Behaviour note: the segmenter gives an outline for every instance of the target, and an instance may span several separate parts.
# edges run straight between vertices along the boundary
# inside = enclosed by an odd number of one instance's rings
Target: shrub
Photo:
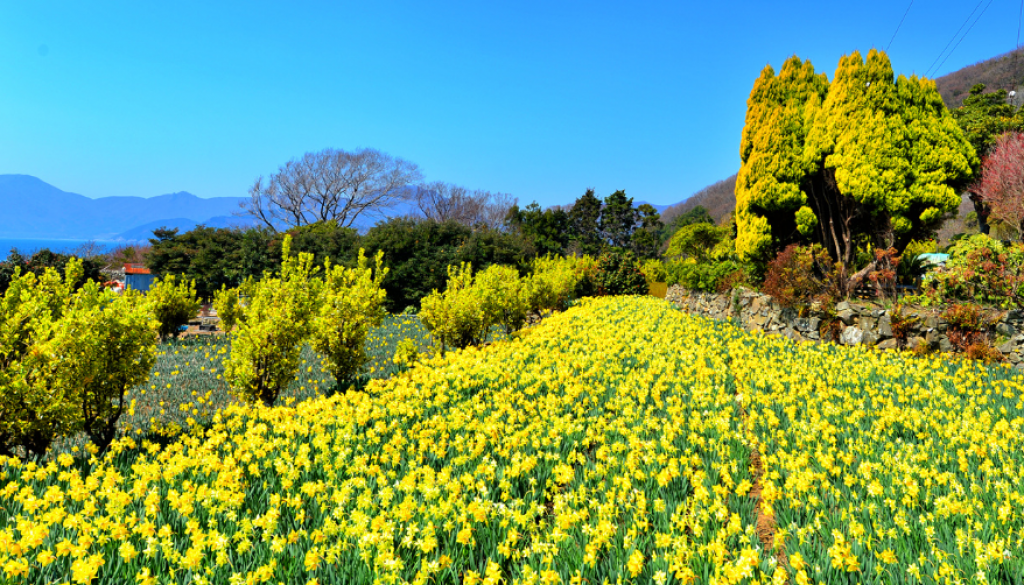
[[[221,328],[226,332],[230,332],[242,317],[242,307],[240,303],[240,291],[236,288],[226,288],[223,284],[220,290],[214,292],[213,306],[220,320]]]
[[[325,263],[325,281],[315,320],[312,327],[312,347],[323,356],[324,364],[339,384],[353,377],[367,361],[365,347],[366,337],[370,327],[379,325],[384,315],[385,292],[380,286],[388,270],[382,267],[382,252],[377,252],[372,267],[364,253],[360,249],[355,268],[331,267],[329,261]]]
[[[777,257],[768,264],[762,291],[771,296],[783,307],[798,308],[816,302],[830,304],[841,295],[839,282],[842,277],[841,270],[837,270],[827,253],[819,246],[801,247],[792,243],[779,253]]]
[[[82,263],[75,258],[66,263],[64,279],[55,269],[46,269],[41,276],[15,271],[9,288],[0,300],[0,454],[12,455],[19,447],[28,456],[41,456],[57,436],[84,431],[100,450],[105,450],[113,438],[117,421],[124,408],[124,395],[128,388],[144,382],[155,361],[156,324],[139,294],[130,292],[119,296],[91,280],[75,292],[82,276]]]
[[[944,310],[941,315],[948,323],[947,336],[954,347],[961,351],[966,351],[969,347],[985,342],[984,332],[987,328],[987,324],[983,320],[981,308],[974,304],[953,304]]]
[[[638,263],[638,268],[644,276],[649,288],[654,284],[666,282],[667,276],[667,270],[664,262],[659,259],[648,259]]]
[[[532,265],[532,273],[525,282],[528,311],[540,312],[545,310],[560,311],[568,307],[571,301],[582,296],[592,295],[596,287],[594,283],[597,272],[597,264],[591,256],[561,258],[548,256],[535,259]]]
[[[1008,246],[983,234],[958,240],[949,250],[950,257],[946,264],[946,270],[933,275],[923,283],[924,295],[932,302],[944,302],[965,301],[1003,308],[1024,308],[1024,244],[1015,244]]]
[[[196,316],[201,306],[196,296],[195,282],[182,279],[178,282],[176,275],[170,274],[163,278],[155,280],[146,294],[146,302],[158,324],[158,331],[162,341],[176,335],[180,327],[189,323],[190,319]]]
[[[906,315],[904,305],[898,304],[889,312],[890,326],[893,337],[896,341],[897,347],[902,348],[906,347],[910,330],[914,327],[918,321],[918,317]]]
[[[669,285],[678,284],[688,289],[710,292],[727,290],[738,284],[748,281],[745,267],[739,263],[732,260],[699,262],[685,260],[671,263],[668,269],[668,278],[667,282]]]
[[[595,281],[598,295],[642,295],[647,293],[648,287],[646,280],[638,268],[635,255],[630,250],[612,250],[601,255],[598,264],[598,270]]]
[[[426,327],[441,345],[443,351],[450,347],[464,348],[484,340],[489,329],[484,305],[478,291],[474,290],[472,268],[470,264],[464,263],[457,266],[449,266],[447,284],[444,292],[433,291],[422,299],[420,317]]]
[[[508,266],[492,265],[475,276],[474,287],[480,295],[486,322],[500,326],[509,335],[524,326],[529,310],[529,291],[527,281],[520,278],[517,269]]]
[[[236,396],[250,402],[258,400],[271,407],[279,394],[294,376],[298,368],[301,345],[308,339],[312,317],[316,312],[321,283],[312,278],[317,271],[313,266],[313,255],[304,252],[295,257],[290,257],[291,245],[290,236],[285,236],[282,250],[283,261],[280,276],[274,277],[268,274],[256,285],[239,326],[231,335],[231,354],[225,362],[224,375]]]

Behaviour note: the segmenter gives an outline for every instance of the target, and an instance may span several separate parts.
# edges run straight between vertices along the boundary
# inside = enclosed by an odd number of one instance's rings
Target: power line
[[[989,2],[971,25],[965,32],[939,65],[936,69],[935,73],[938,73],[945,61],[949,58],[971,30],[977,23],[991,5],[994,0],[989,0]]]
[[[914,2],[914,0],[911,0],[910,4],[905,12],[898,25],[895,31],[886,48],[886,52],[888,52],[891,45],[902,25]],[[1018,35],[1019,37],[1019,30]],[[1024,0],[1021,1],[1024,2]]]
[[[928,77],[929,73],[942,57],[942,56],[967,24],[976,11],[980,8],[984,0],[980,0],[976,6],[968,16],[963,23],[937,57],[925,72],[924,77]]]

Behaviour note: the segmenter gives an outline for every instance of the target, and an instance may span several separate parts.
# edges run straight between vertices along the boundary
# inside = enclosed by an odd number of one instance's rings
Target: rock
[[[847,309],[838,311],[837,316],[844,324],[848,325],[852,325],[854,319],[858,314],[851,309],[847,308]]]
[[[1015,352],[1009,354],[1006,356],[1008,361],[1013,364],[1017,364],[1021,362],[1021,355]]]
[[[874,333],[870,331],[864,331],[861,343],[870,346],[874,346],[878,341],[878,336]]]
[[[1004,354],[1008,354],[1012,352],[1017,348],[1017,344],[1011,340],[1002,344],[997,348],[1000,352]]]
[[[882,350],[892,350],[898,347],[897,341],[891,338],[882,341],[876,346]]]
[[[916,348],[922,344],[929,345],[925,338],[917,336],[909,337],[907,345],[910,349]]]
[[[938,340],[938,344],[940,352],[951,352],[953,349],[953,347],[947,336],[940,336]]]
[[[1015,336],[1016,332],[1015,328],[1011,324],[1003,322],[1001,322],[996,325],[996,333],[1009,337]]]
[[[930,329],[935,329],[938,327],[939,323],[938,317],[934,315],[928,315],[923,318],[921,322],[923,327]]]
[[[840,342],[844,345],[856,345],[862,343],[864,336],[864,332],[859,328],[855,326],[850,326],[845,328],[840,336]]]
[[[802,332],[806,332],[817,331],[821,320],[816,317],[809,317],[803,318],[799,317],[793,320],[793,325],[796,330]]]
[[[939,332],[932,327],[925,332],[924,337],[927,342],[931,345],[933,345],[937,343],[939,339]]]
[[[836,312],[848,311],[852,310],[851,304],[847,301],[842,301],[836,305]]]
[[[888,314],[884,314],[878,318],[877,333],[882,339],[892,337],[891,320]]]
[[[859,320],[858,326],[865,331],[870,331],[875,329],[877,325],[877,319],[873,318],[874,317],[861,316]]]

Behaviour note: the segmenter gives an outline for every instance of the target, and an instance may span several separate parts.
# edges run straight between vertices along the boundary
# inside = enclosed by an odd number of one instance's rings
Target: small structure
[[[125,281],[125,289],[133,289],[142,292],[148,291],[155,277],[151,274],[150,270],[142,264],[129,263],[124,265]]]

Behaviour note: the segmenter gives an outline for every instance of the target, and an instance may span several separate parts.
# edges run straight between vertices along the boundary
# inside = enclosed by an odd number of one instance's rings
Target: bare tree
[[[418,186],[416,190],[415,200],[421,214],[428,219],[440,222],[451,220],[473,227],[485,227],[497,229],[503,225],[509,209],[516,203],[516,199],[506,193],[496,193],[480,190],[471,191],[464,187],[441,181]]]
[[[319,152],[307,153],[300,158],[291,160],[268,178],[259,177],[250,189],[250,200],[241,204],[244,214],[251,215],[273,229],[283,224],[290,228],[322,221],[333,221],[342,227],[350,227],[363,214],[378,214],[411,196],[409,186],[422,178],[418,165],[373,149],[363,149],[352,152],[336,149],[326,149]]]

